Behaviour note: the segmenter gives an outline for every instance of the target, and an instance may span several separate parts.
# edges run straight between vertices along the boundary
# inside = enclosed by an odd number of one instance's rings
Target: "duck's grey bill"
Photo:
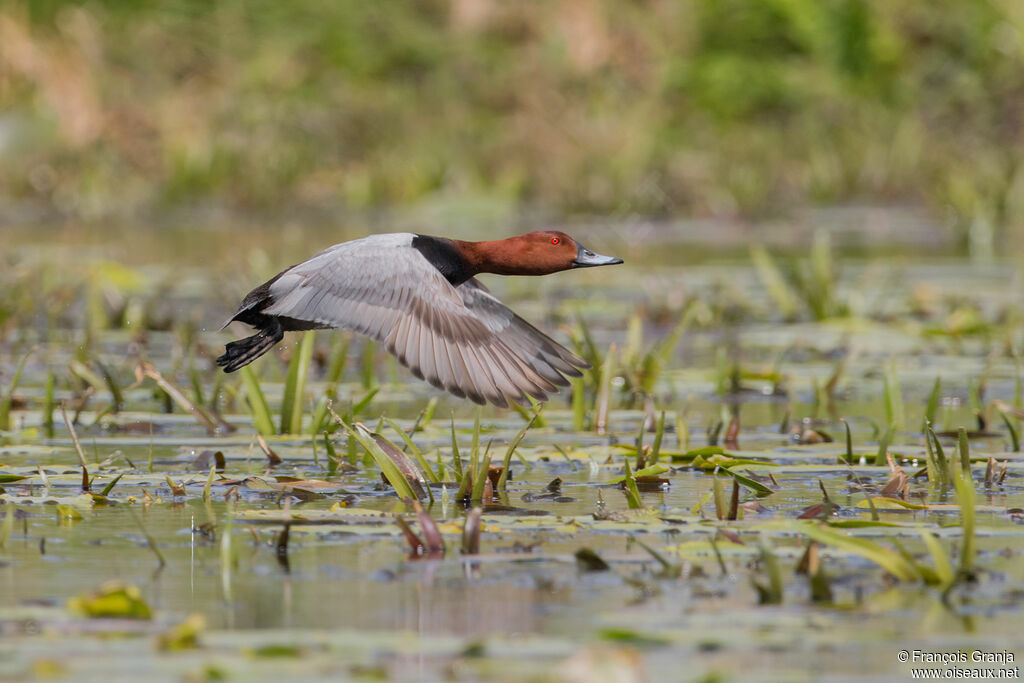
[[[577,256],[573,262],[574,267],[590,267],[619,264],[625,262],[620,258],[597,254],[579,245]]]

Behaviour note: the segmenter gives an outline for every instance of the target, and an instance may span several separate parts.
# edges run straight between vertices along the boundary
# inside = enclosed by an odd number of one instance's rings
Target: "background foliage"
[[[252,0],[99,1],[7,0],[0,4],[0,197],[7,206],[43,207],[60,215],[92,219],[205,203],[255,211],[286,206],[368,207],[417,202],[433,196],[473,197],[547,209],[560,215],[610,213],[758,218],[784,215],[795,207],[849,202],[922,204],[965,236],[976,230],[998,238],[1024,230],[1024,5],[1016,0],[563,0],[557,3],[466,0],[397,3]]]

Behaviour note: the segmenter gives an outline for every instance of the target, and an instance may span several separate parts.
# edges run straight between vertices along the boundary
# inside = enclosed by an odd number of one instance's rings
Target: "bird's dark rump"
[[[324,326],[315,323],[282,316],[269,315],[261,312],[275,302],[269,289],[288,269],[286,269],[247,294],[240,305],[238,310],[225,325],[238,321],[259,329],[258,333],[244,339],[228,343],[224,354],[216,358],[216,363],[228,373],[235,371],[259,358],[282,340],[284,331],[316,329]]]

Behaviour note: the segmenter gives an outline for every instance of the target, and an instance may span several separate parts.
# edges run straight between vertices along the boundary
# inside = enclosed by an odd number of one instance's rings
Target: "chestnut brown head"
[[[507,275],[542,275],[580,267],[591,267],[623,263],[623,259],[596,254],[585,248],[564,232],[544,230],[532,232],[509,239],[479,243],[482,254],[481,271]]]

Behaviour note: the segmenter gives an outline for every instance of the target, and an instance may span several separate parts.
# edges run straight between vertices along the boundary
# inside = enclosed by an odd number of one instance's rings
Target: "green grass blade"
[[[832,255],[830,233],[824,229],[820,229],[815,232],[811,247],[810,262],[811,278],[807,295],[812,304],[812,309],[817,319],[822,320],[838,313],[838,307],[834,297],[835,280]]]
[[[208,502],[211,500],[211,491],[216,469],[216,463],[211,463],[208,475],[208,478],[203,488],[202,499]]]
[[[483,493],[489,478],[491,456],[488,450],[484,455],[480,465],[474,473],[473,487],[471,501],[474,504],[482,501]]]
[[[69,371],[78,378],[93,388],[98,394],[104,391],[106,387],[104,380],[93,370],[83,362],[76,359],[71,361],[68,366]]]
[[[312,415],[309,432],[312,436],[318,434],[328,426],[326,423],[328,418],[327,409],[327,404],[333,400],[332,392],[321,396],[318,400]]]
[[[346,366],[348,350],[351,339],[351,334],[336,334],[335,338],[330,354],[330,360],[326,377],[326,382],[330,385],[336,385],[340,380]]]
[[[114,487],[122,477],[124,473],[120,473],[105,486],[100,495],[104,497],[107,497]]]
[[[627,499],[627,504],[629,509],[641,509],[643,506],[634,475],[631,472],[628,457],[625,462],[625,491]]]
[[[932,558],[934,571],[941,585],[948,586],[952,584],[955,577],[950,560],[949,556],[943,548],[938,538],[928,530],[924,528],[919,529],[922,539]]]
[[[936,414],[941,396],[941,377],[936,377],[926,405],[925,415],[924,419],[927,424],[934,424]]]
[[[926,469],[930,486],[936,486],[943,482],[945,473],[939,467],[938,461],[934,450],[931,437],[929,434],[930,424],[926,422],[924,428],[924,439],[926,447]]]
[[[642,389],[649,394],[653,393],[656,382],[663,372],[664,368],[671,359],[680,340],[695,317],[697,309],[695,303],[691,303],[685,310],[671,332],[658,342],[644,358],[645,370],[642,374]]]
[[[577,312],[576,317],[577,327],[582,340],[581,347],[581,356],[594,368],[598,368],[602,366],[603,362],[602,356],[598,350],[589,328],[582,314]]]
[[[848,536],[832,529],[818,526],[813,523],[797,524],[797,529],[810,538],[832,547],[859,555],[873,562],[898,579],[904,581],[915,581],[920,578],[920,574],[915,566],[907,561],[902,555],[897,552],[879,545],[866,539]]]
[[[280,434],[301,434],[305,387],[314,344],[314,330],[309,330],[304,333],[296,344],[290,360],[281,406],[280,425]]]
[[[53,414],[56,405],[54,396],[55,388],[55,381],[53,371],[48,369],[46,378],[45,393],[43,411],[43,422],[44,432],[47,438],[53,438],[55,432]]]
[[[249,406],[254,426],[260,434],[267,436],[275,434],[275,430],[269,408],[258,381],[251,367],[247,365],[240,369],[239,372],[245,391],[246,400]]]
[[[471,446],[471,454],[475,455],[479,452],[479,448],[481,428],[481,410],[479,406],[475,411],[474,423]]]
[[[1013,452],[1020,452],[1020,443],[1018,431],[1008,416],[1003,410],[999,409],[998,411],[1010,435],[1011,441],[1011,447]]]
[[[905,424],[904,419],[904,407],[901,390],[897,375],[891,365],[885,372],[883,376],[885,403],[885,408],[887,420],[894,432],[903,429]]]
[[[895,430],[891,422],[886,431],[879,442],[879,445],[874,464],[877,466],[885,466],[887,463],[886,455]]]
[[[846,448],[845,455],[845,462],[848,464],[853,464],[854,460],[854,456],[852,446],[852,439],[851,430],[848,422],[844,419],[842,420],[845,430],[845,444]]]
[[[970,453],[969,442],[965,427],[960,427],[958,431],[958,451],[960,460],[961,468],[969,477],[970,475]]]
[[[949,468],[947,459],[946,459],[943,448],[940,441],[930,424],[927,429],[927,435],[931,440],[934,447],[934,451],[937,464],[940,470],[940,480],[944,483],[948,483]]]
[[[759,497],[767,496],[773,494],[774,490],[765,485],[750,478],[733,471],[727,467],[721,467],[719,471],[730,476],[741,486],[751,491]]]
[[[373,435],[366,427],[359,423],[351,426],[346,423],[339,417],[343,427],[349,434],[353,435],[362,447],[368,452],[401,499],[414,500],[419,499],[405,475],[395,463],[374,440]]]
[[[364,390],[370,390],[377,384],[376,375],[376,344],[368,339],[364,339],[361,361],[361,379]]]
[[[651,449],[651,453],[649,459],[652,464],[657,463],[659,457],[665,429],[666,415],[664,409],[660,414],[657,423],[655,437]]]
[[[198,370],[195,365],[194,353],[189,353],[189,378],[193,394],[192,399],[195,404],[200,405],[205,404],[201,378]],[[105,376],[110,374],[104,371]],[[100,370],[105,370],[102,365]],[[115,401],[117,400],[115,396]]]
[[[384,421],[400,436],[407,447],[412,453],[420,468],[431,483],[438,483],[440,480],[432,468],[422,452],[413,441],[407,432],[398,425],[391,419],[384,417]]]
[[[763,247],[758,244],[750,248],[750,256],[762,284],[783,318],[789,320],[796,318],[798,311],[798,300],[796,295],[787,283],[785,278],[771,254]]]
[[[367,391],[353,406],[350,413],[354,416],[363,413],[380,390],[380,387],[375,386]]]
[[[323,435],[325,443],[325,448],[327,459],[327,470],[328,476],[332,476],[336,475],[340,461],[334,445],[328,432],[324,430]]]
[[[960,508],[960,523],[962,534],[962,544],[960,558],[960,571],[962,575],[968,576],[973,573],[975,550],[975,500],[976,496],[973,481],[969,467],[965,469],[957,469],[953,475],[953,480],[957,501]]]
[[[528,431],[533,425],[543,410],[543,404],[536,406],[532,417],[524,425],[510,444],[506,452],[503,462],[503,469],[499,480],[497,489],[501,492],[505,491],[512,456],[522,440]]]
[[[605,434],[608,429],[608,423],[610,408],[612,385],[612,379],[616,372],[615,367],[616,345],[612,342],[600,368],[600,374],[599,387],[596,398],[596,404],[593,412],[594,416],[593,425],[598,434]]]
[[[124,405],[124,397],[119,383],[114,375],[97,357],[92,360],[99,369],[105,384],[113,399],[114,408],[114,412],[119,412]],[[201,389],[199,391],[199,398],[195,403],[202,404]]]
[[[0,399],[0,431],[6,431],[10,429],[10,413],[13,402],[13,394],[19,383],[25,366],[29,358],[35,351],[37,347],[32,347],[20,360],[16,368],[12,379],[3,395]]]
[[[463,468],[457,440],[454,422],[454,415],[452,415],[450,425],[452,457],[453,470],[457,479],[462,481],[463,477]],[[479,449],[474,449],[471,453],[475,456]]]
[[[669,472],[672,468],[667,465],[661,464],[655,464],[636,471],[632,474],[633,477],[656,476]],[[608,480],[606,484],[613,484],[625,482],[627,477],[623,475]]]
[[[585,431],[586,400],[585,389],[585,384],[583,378],[574,378],[570,379],[572,396],[573,428],[575,432],[581,432]]]
[[[675,422],[676,438],[677,447],[682,450],[688,450],[690,445],[690,433],[688,424],[686,420],[686,413],[677,410]]]
[[[644,440],[646,431],[645,426],[646,418],[642,416],[639,421],[637,434],[634,443],[636,452],[639,457],[643,450]]]
[[[717,473],[717,468],[713,476],[713,495],[716,511],[716,515],[719,520],[725,520],[727,517],[727,509],[724,490],[721,479]]]
[[[769,583],[767,587],[755,582],[755,587],[758,591],[761,604],[781,604],[784,596],[784,584],[780,565],[777,557],[771,549],[766,538],[763,534],[759,538],[758,544],[761,562],[769,578]]]

